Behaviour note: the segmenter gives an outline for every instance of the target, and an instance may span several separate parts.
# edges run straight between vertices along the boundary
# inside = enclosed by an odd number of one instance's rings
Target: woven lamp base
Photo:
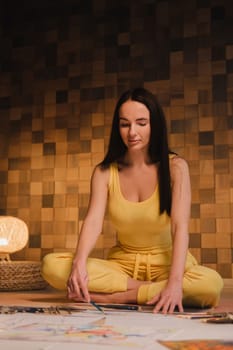
[[[48,285],[41,275],[41,263],[36,261],[0,261],[0,291],[15,291],[38,290],[46,288]]]

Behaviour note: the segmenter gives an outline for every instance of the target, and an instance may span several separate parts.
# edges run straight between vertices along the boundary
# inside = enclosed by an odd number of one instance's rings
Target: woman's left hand
[[[179,312],[183,312],[182,298],[183,294],[182,289],[182,284],[178,283],[168,283],[166,287],[158,294],[154,296],[151,300],[146,303],[149,305],[155,305],[153,312],[156,313],[160,311],[165,314],[168,313],[173,313],[176,307],[177,307]]]

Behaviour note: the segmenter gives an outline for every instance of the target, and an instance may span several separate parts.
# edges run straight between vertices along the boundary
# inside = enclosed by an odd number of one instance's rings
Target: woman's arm
[[[186,259],[189,241],[189,222],[190,218],[191,198],[191,191],[190,178],[188,166],[187,162],[183,158],[175,157],[171,162],[172,195],[171,222],[171,228],[173,243],[173,250],[170,274],[169,275],[168,283],[175,283],[180,285],[180,288],[182,288],[183,278]]]
[[[168,312],[172,313],[177,306],[179,311],[183,311],[182,300],[183,293],[182,288],[184,271],[187,253],[189,241],[189,225],[191,201],[191,191],[189,170],[187,162],[183,159],[179,157],[175,157],[170,161],[170,165],[172,188],[171,226],[171,229],[173,244],[171,267],[166,287],[160,294],[152,299],[150,303],[156,303],[154,312],[161,310],[165,313]]]
[[[91,180],[90,198],[87,213],[80,232],[77,246],[73,261],[72,270],[67,284],[68,288],[68,297],[73,299],[90,301],[90,299],[87,287],[88,281],[88,277],[86,267],[87,258],[95,245],[98,237],[102,230],[108,194],[109,170],[101,170],[100,167],[96,167],[93,173]]]

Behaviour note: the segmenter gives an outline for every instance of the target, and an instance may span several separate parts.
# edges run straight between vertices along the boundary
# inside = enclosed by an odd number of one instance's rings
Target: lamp
[[[25,260],[21,261],[11,260],[10,254],[14,253],[24,248],[28,241],[29,235],[28,228],[25,222],[18,218],[10,216],[0,216],[0,291],[32,290],[43,289],[47,286],[47,282],[43,278],[40,271],[41,265],[41,261],[29,261]]]

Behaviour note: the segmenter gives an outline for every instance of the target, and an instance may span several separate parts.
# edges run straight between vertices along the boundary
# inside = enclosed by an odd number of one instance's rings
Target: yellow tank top
[[[124,250],[142,252],[152,252],[157,253],[171,250],[172,246],[170,217],[164,212],[161,216],[159,213],[159,196],[158,185],[151,197],[141,202],[133,202],[125,199],[121,191],[117,164],[113,163],[110,167],[109,192],[108,207],[109,216],[116,229],[118,241]]]

